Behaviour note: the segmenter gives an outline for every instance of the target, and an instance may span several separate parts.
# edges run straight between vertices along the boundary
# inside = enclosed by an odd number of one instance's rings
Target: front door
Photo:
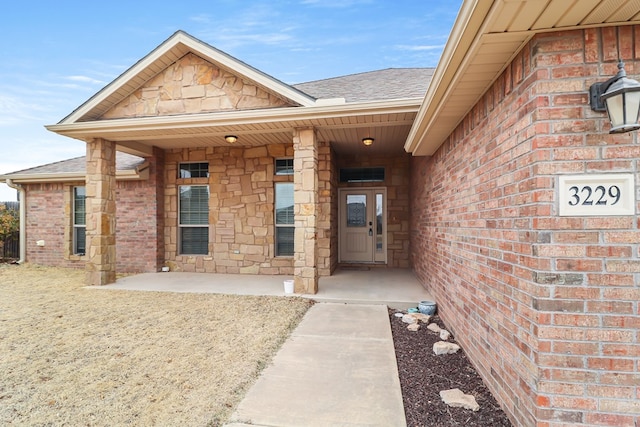
[[[386,189],[341,189],[340,194],[340,226],[339,230],[340,248],[339,254],[340,262],[347,263],[361,263],[386,262]]]

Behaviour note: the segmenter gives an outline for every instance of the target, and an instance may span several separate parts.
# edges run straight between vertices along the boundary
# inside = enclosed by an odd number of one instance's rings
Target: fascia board
[[[368,115],[378,113],[393,113],[416,112],[420,106],[422,98],[410,98],[398,100],[345,104],[341,105],[280,108],[282,109],[252,110],[171,116],[119,119],[51,125],[45,126],[47,130],[68,136],[77,136],[109,130],[131,131],[137,130],[185,129],[206,126],[230,126],[250,123],[254,124],[300,120],[309,120],[339,117],[347,115]]]
[[[440,59],[429,85],[422,104],[408,136],[404,147],[407,152],[414,153],[425,140],[425,135],[432,124],[436,111],[442,107],[442,102],[455,75],[460,69],[460,64],[464,61],[470,47],[479,36],[480,30],[495,3],[495,0],[478,0],[468,1],[464,0]]]
[[[12,182],[21,184],[36,183],[67,182],[82,181],[86,180],[86,172],[76,172],[74,173],[60,173],[38,174],[16,174],[0,175],[0,182],[5,182],[10,179]],[[148,169],[142,170],[122,170],[116,171],[116,180],[144,180],[148,178]]]

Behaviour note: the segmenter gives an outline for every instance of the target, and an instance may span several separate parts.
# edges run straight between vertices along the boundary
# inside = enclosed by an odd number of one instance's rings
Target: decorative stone
[[[444,329],[441,329],[439,333],[440,333],[440,339],[443,341],[447,341],[450,337],[450,332]]]
[[[460,346],[456,344],[448,342],[442,341],[434,343],[433,348],[435,355],[453,354],[460,350]]]
[[[460,407],[474,411],[478,411],[480,408],[478,403],[473,395],[465,394],[459,389],[455,388],[457,389],[444,390],[439,393],[443,402],[449,406],[454,407]]]
[[[412,323],[414,324],[409,324],[407,327],[408,330],[414,332],[418,331],[420,328],[420,324],[418,323]]]
[[[428,323],[431,317],[420,313],[409,313],[404,315],[403,315],[402,319],[404,323],[409,323],[409,324],[417,322]]]
[[[403,313],[399,312],[395,313],[394,316],[398,318],[402,318],[404,315]]]
[[[409,324],[411,324],[416,323],[416,319],[411,315],[413,314],[407,314],[402,316],[402,322]]]
[[[429,324],[426,328],[434,332],[438,333],[442,330],[441,329],[437,324],[433,323]]]

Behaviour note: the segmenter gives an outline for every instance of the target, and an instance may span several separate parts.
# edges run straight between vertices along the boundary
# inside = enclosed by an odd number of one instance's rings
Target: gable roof
[[[274,93],[291,103],[302,106],[307,106],[315,104],[315,99],[227,54],[192,36],[183,31],[177,31],[170,37],[62,120],[58,124],[67,124],[97,120],[105,113],[171,64],[189,53],[193,53],[210,62],[245,79],[254,82],[268,92]]]
[[[427,88],[435,68],[390,68],[386,69],[367,72],[296,84],[292,86],[316,98],[344,98],[346,102],[356,102],[424,97]]]
[[[38,166],[18,171],[0,175],[0,181],[5,181],[8,179],[19,183],[40,182],[61,182],[77,180],[84,180],[86,175],[86,156],[83,156]],[[144,158],[121,152],[116,152],[116,179],[141,179],[146,178],[147,164]]]
[[[537,33],[553,31],[640,23],[640,13],[637,0],[582,0],[578,1],[554,0],[464,0],[413,126],[405,143],[405,150],[416,155],[432,155],[451,133],[520,51]]]

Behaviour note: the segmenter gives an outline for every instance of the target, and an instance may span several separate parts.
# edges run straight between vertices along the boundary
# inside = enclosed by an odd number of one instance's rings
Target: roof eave
[[[72,173],[66,172],[54,173],[41,174],[35,173],[31,174],[27,173],[11,174],[0,175],[0,182],[6,183],[7,180],[11,180],[11,182],[19,184],[44,183],[77,182],[86,180],[86,172],[76,172]],[[148,168],[138,167],[135,169],[120,170],[116,171],[116,180],[120,181],[143,180],[148,179]]]
[[[230,126],[250,123],[255,124],[331,118],[347,115],[364,115],[409,112],[417,112],[423,98],[407,98],[402,99],[331,105],[320,104],[307,107],[293,107],[259,110],[248,110],[182,115],[129,118],[58,124],[45,126],[50,131],[66,136],[83,140],[100,137],[101,132],[108,131],[157,130],[173,130],[196,128],[202,126]]]

